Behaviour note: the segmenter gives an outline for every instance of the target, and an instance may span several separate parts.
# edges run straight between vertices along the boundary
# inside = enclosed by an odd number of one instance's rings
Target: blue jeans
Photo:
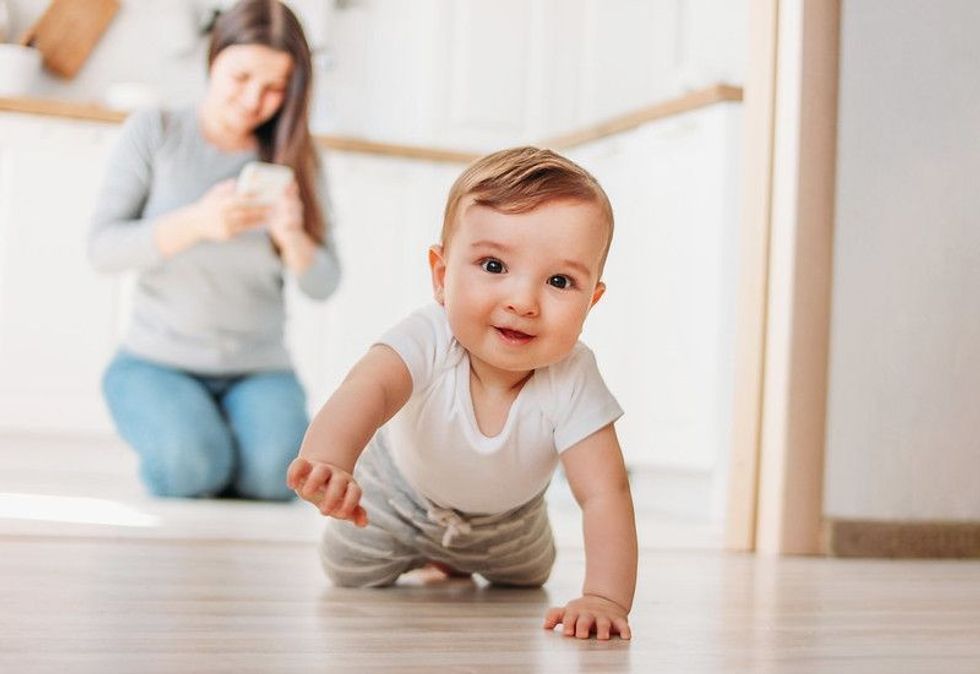
[[[292,370],[274,371],[232,376],[204,376],[159,364],[119,351],[103,376],[103,392],[119,433],[139,454],[141,478],[154,495],[172,497],[204,497],[225,494],[261,500],[288,500],[295,495],[285,484],[286,469],[298,451],[308,423],[304,392]]]

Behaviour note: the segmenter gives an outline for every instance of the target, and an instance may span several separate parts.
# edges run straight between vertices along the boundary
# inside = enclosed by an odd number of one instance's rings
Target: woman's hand
[[[278,199],[271,205],[268,223],[268,232],[277,245],[282,249],[288,248],[298,235],[305,235],[303,224],[303,206],[297,185],[293,182],[289,184]]]
[[[593,595],[585,595],[568,603],[563,607],[551,608],[546,615],[544,626],[547,629],[553,629],[559,624],[563,625],[564,636],[573,636],[580,639],[587,639],[594,632],[598,640],[608,640],[611,634],[619,634],[622,639],[631,639],[631,632],[628,622],[628,613],[623,607],[609,599]]]
[[[316,245],[304,228],[304,210],[297,185],[293,182],[286,189],[277,201],[272,205],[267,226],[269,234],[281,253],[284,263],[296,273],[303,273],[313,261]]]
[[[269,218],[272,209],[268,206],[256,203],[241,195],[236,194],[235,179],[228,179],[215,185],[199,200],[195,204],[195,218],[200,238],[212,241],[227,241],[244,232],[259,227]]]
[[[296,457],[287,469],[287,485],[296,492],[298,496],[311,503],[324,515],[350,521],[361,528],[367,525],[367,513],[360,505],[361,490],[349,472],[325,462],[312,462],[302,457]]]

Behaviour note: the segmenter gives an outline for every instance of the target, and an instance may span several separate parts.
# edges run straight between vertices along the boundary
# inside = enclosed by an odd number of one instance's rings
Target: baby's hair
[[[613,233],[613,211],[607,195],[594,177],[579,165],[553,151],[530,146],[524,146],[499,151],[482,157],[469,166],[457,179],[451,188],[447,200],[441,237],[443,247],[448,246],[465,200],[471,196],[471,203],[509,214],[527,213],[548,202],[564,200],[579,201],[597,206],[601,219],[600,224],[609,230],[600,266],[601,270],[607,256]]]

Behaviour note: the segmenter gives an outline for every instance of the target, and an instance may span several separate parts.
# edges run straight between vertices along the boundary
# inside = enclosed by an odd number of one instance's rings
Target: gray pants
[[[490,582],[518,586],[540,586],[548,579],[555,557],[555,548],[543,493],[512,511],[490,515],[469,515],[437,506],[417,493],[406,482],[393,463],[382,436],[378,433],[358,460],[354,475],[363,491],[361,504],[368,513],[369,525],[361,529],[348,522],[328,517],[320,548],[320,556],[325,573],[335,585],[347,587],[373,587],[391,585],[403,573],[432,561],[443,563],[464,572],[480,574]]]

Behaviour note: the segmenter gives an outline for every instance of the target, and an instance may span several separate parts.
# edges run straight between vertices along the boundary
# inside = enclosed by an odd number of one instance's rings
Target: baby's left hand
[[[563,632],[565,636],[573,636],[580,639],[587,639],[594,632],[598,640],[608,640],[611,634],[619,634],[622,639],[631,639],[631,632],[628,622],[628,612],[620,605],[608,599],[592,595],[586,595],[568,603],[563,607],[556,607],[549,610],[545,618],[544,629],[553,629],[559,624],[563,624]]]

